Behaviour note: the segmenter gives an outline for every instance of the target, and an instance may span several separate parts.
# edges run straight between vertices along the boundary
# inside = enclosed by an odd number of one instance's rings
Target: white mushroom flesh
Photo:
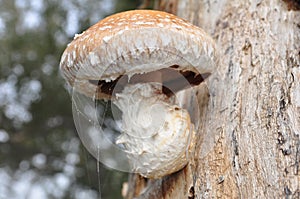
[[[123,144],[133,170],[148,178],[158,178],[179,170],[187,164],[188,160],[188,153],[190,144],[191,136],[193,136],[193,125],[191,124],[190,117],[187,111],[173,104],[161,91],[161,86],[157,83],[138,83],[140,84],[127,85],[120,95],[119,93],[113,102],[122,112],[122,133],[117,140],[117,144]]]

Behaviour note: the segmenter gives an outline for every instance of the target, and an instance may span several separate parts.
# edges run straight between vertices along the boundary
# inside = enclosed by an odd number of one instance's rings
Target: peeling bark
[[[199,99],[200,115],[196,116],[201,121],[198,132],[198,141],[193,159],[183,170],[159,180],[148,182],[140,198],[270,198],[300,198],[300,35],[300,12],[292,10],[284,1],[276,0],[254,1],[224,0],[218,1],[178,0],[177,15],[201,27],[213,36],[219,47],[220,63],[216,72],[210,78],[207,84],[208,92],[202,91],[197,94]],[[209,94],[209,100],[202,99]]]

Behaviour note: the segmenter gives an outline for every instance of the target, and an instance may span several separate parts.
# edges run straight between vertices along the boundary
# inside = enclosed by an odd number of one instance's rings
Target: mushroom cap
[[[171,14],[165,12],[149,10],[133,10],[112,15],[100,21],[79,35],[75,35],[74,39],[67,47],[62,56],[60,64],[60,68],[64,77],[71,86],[80,92],[90,97],[101,98],[110,98],[107,94],[100,92],[98,84],[92,84],[91,81],[102,81],[109,82],[117,79],[123,75],[128,75],[129,78],[134,75],[147,73],[176,65],[176,70],[181,71],[192,71],[197,74],[210,73],[214,70],[217,60],[215,44],[211,37],[200,28],[189,23]]]

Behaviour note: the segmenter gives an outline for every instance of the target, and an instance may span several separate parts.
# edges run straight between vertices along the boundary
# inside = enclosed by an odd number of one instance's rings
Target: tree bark
[[[197,92],[201,114],[196,116],[201,121],[197,133],[198,140],[194,156],[188,165],[181,171],[158,180],[148,180],[146,186],[141,193],[135,195],[134,197],[145,198],[190,198],[300,198],[300,52],[300,12],[297,7],[291,7],[290,1],[270,0],[261,1],[219,0],[176,0],[176,9],[177,15],[199,26],[212,35],[218,46],[220,61],[217,71],[211,76],[206,84],[206,89],[200,88],[204,92]],[[134,182],[129,182],[131,185],[129,191],[132,191]]]

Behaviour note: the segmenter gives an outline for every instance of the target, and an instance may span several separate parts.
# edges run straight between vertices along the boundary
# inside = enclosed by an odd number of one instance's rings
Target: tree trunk
[[[177,15],[199,26],[212,35],[218,46],[220,61],[217,71],[211,76],[206,84],[208,89],[209,99],[203,97],[208,93],[202,92],[198,95],[201,114],[197,116],[200,121],[198,132],[198,141],[193,159],[182,171],[176,173],[158,180],[148,180],[145,189],[140,189],[141,193],[131,194],[131,197],[150,198],[177,198],[181,199],[206,198],[300,198],[300,62],[300,15],[298,1],[267,0],[263,1],[259,0],[248,1],[232,0],[228,1],[202,0],[176,0],[176,9]],[[135,184],[133,180],[129,184],[129,192],[133,192]]]

